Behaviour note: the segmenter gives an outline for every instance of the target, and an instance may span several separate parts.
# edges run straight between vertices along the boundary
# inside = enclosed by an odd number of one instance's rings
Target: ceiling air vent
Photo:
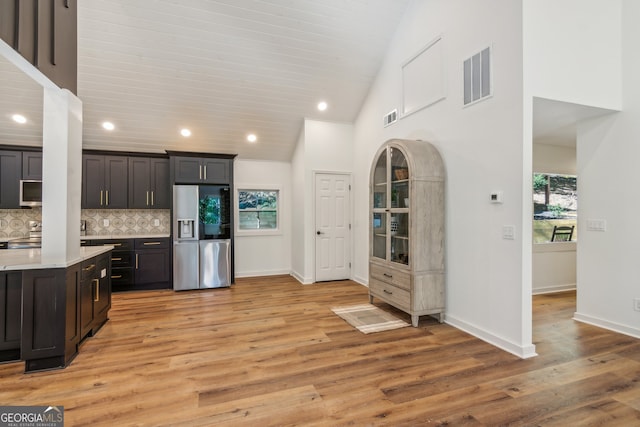
[[[390,112],[384,116],[383,121],[383,126],[386,127],[397,121],[397,109],[395,109]]]

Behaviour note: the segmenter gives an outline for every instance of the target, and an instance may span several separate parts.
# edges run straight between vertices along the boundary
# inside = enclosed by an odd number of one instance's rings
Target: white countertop
[[[0,250],[0,271],[10,271],[40,269],[65,268],[101,254],[112,250],[114,246],[89,246],[80,248],[79,257],[75,259],[57,263],[41,263],[41,249],[8,249]]]
[[[117,239],[123,239],[146,238],[168,238],[171,236],[167,233],[168,234],[136,234],[130,235],[132,234],[126,235],[89,235],[81,236],[81,240],[94,240]]]
[[[124,239],[147,238],[169,238],[170,234],[167,233],[163,234],[138,234],[118,235],[114,234],[104,235],[90,235],[80,236],[80,240],[96,240],[119,239]],[[0,242],[7,242],[11,240],[19,239],[23,239],[27,237],[0,237]]]

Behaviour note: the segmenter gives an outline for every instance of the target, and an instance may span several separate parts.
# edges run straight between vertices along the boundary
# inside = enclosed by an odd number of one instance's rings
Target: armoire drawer
[[[370,262],[370,273],[371,277],[383,282],[385,282],[406,290],[409,291],[410,289],[410,273],[396,270],[392,270]]]
[[[410,295],[409,291],[405,290],[384,282],[371,278],[369,284],[370,293],[381,299],[384,299],[392,305],[403,310],[410,310]]]

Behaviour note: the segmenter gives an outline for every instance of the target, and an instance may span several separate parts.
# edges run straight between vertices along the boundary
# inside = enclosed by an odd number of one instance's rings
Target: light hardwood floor
[[[65,370],[23,375],[23,363],[0,364],[0,405],[64,405],[66,426],[184,425],[189,426],[345,425],[554,426],[640,426],[640,340],[572,321],[576,295],[569,293],[534,297],[534,338],[539,356],[525,361],[431,318],[422,317],[419,327],[363,335],[331,312],[330,307],[368,302],[366,288],[348,280],[303,286],[288,276],[264,278],[241,279],[230,289],[179,292],[167,291],[114,294],[110,320],[97,335],[83,343],[79,356]],[[380,303],[407,321],[409,316]]]

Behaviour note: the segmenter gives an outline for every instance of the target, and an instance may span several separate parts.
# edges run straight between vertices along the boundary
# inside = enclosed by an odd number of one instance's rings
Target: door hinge
[[[349,184],[348,187],[349,191],[351,191],[351,184]]]
[[[351,262],[349,262],[349,268],[351,268]]]
[[[349,229],[350,231],[351,229],[351,225],[350,223],[348,227]]]

